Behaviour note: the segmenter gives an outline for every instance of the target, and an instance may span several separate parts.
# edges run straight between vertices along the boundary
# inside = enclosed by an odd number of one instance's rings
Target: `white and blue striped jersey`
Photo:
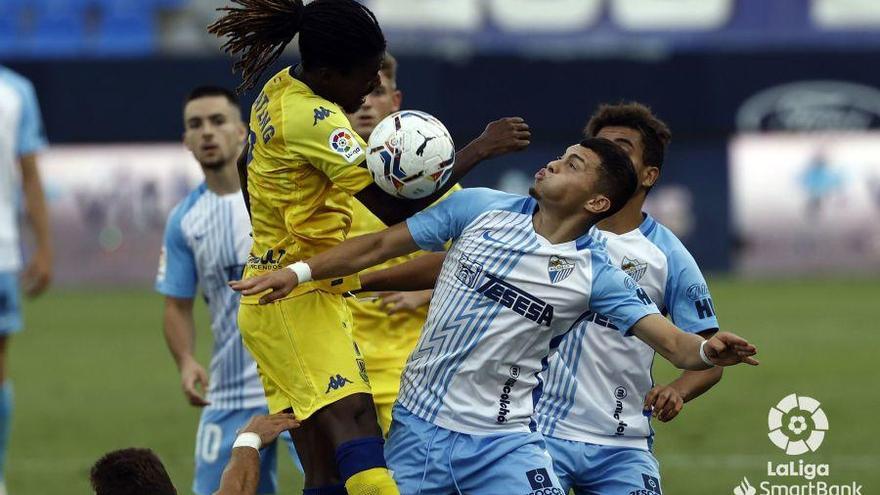
[[[653,432],[650,426],[650,418],[643,413],[644,398],[654,385],[651,372],[655,351],[639,339],[622,338],[618,329],[599,311],[580,323],[563,339],[544,376],[545,382],[544,393],[536,411],[540,431],[547,436],[596,444],[650,449]],[[647,215],[639,228],[622,235],[601,231],[607,240],[607,252],[612,262],[630,275],[671,319],[682,330],[695,333],[718,328],[714,307],[704,278],[691,254],[671,231]]]
[[[21,267],[21,259],[18,224],[20,180],[20,172],[18,161],[21,157],[37,152],[46,146],[46,142],[36,94],[31,83],[22,76],[0,65],[0,272],[15,272]]]
[[[415,242],[423,249],[440,251],[449,240],[453,241],[442,267],[422,335],[407,363],[402,377],[399,404],[424,420],[453,431],[477,435],[534,431],[533,410],[542,390],[540,374],[555,346],[577,321],[589,314],[590,309],[616,317],[621,333],[648,314],[659,313],[655,305],[623,270],[609,264],[602,240],[587,234],[571,242],[553,244],[535,232],[532,219],[538,203],[531,198],[479,188],[457,191],[445,201],[410,218],[406,223]]]
[[[173,209],[167,222],[155,289],[164,295],[179,298],[194,298],[198,287],[209,309],[213,336],[213,348],[207,397],[213,408],[226,409],[240,409],[264,406],[266,402],[254,360],[244,346],[237,323],[240,295],[227,286],[228,281],[240,279],[251,247],[250,221],[242,195],[238,192],[221,196],[211,192],[203,182]]]

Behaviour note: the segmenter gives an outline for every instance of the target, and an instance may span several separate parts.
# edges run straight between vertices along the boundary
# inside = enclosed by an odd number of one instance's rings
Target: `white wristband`
[[[249,447],[259,451],[262,446],[262,443],[259,435],[255,433],[251,432],[243,432],[238,435],[235,440],[233,444],[233,448],[242,447]]]
[[[297,275],[298,283],[300,284],[308,282],[312,280],[311,269],[308,264],[302,261],[298,261],[293,264],[286,267],[292,271]]]
[[[707,365],[711,367],[715,367],[716,365],[709,359],[705,353],[704,348],[705,346],[708,342],[708,340],[704,340],[701,344],[699,350],[699,354],[702,361]]]

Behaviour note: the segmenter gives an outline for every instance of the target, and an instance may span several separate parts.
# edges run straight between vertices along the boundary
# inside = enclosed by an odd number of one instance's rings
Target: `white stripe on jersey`
[[[564,338],[556,355],[552,356],[546,375],[545,391],[535,411],[541,433],[552,437],[598,444],[649,449],[652,435],[649,417],[642,412],[645,396],[653,386],[651,371],[655,352],[648,346],[636,338],[623,338],[610,322],[600,315],[592,315]],[[612,262],[630,273],[663,312],[672,316],[674,322],[686,331],[697,332],[718,327],[713,308],[701,273],[689,253],[673,234],[650,217],[646,217],[640,228],[622,235],[602,231],[607,240],[607,251]]]
[[[209,308],[214,343],[210,368],[210,385],[207,398],[214,409],[242,409],[266,406],[264,392],[258,376],[255,363],[243,344],[237,325],[237,316],[240,296],[226,285],[229,281],[240,278],[251,246],[250,221],[241,193],[218,196],[202,185],[182,202],[170,216],[166,234],[164,262],[157,279],[157,289],[164,294],[179,297],[193,297],[196,282]],[[189,255],[191,260],[182,260]]]

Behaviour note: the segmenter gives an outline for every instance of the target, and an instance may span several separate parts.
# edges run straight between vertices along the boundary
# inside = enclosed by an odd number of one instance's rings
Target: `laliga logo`
[[[768,426],[770,430],[768,436],[772,443],[790,455],[799,455],[817,450],[822,443],[829,426],[828,420],[818,401],[809,397],[792,394],[785,397],[775,406],[771,408],[768,414]]]

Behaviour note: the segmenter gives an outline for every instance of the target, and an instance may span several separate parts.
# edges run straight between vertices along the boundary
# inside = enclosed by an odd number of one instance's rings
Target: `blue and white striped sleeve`
[[[488,209],[498,194],[504,194],[485,188],[466,188],[452,194],[446,199],[426,209],[407,219],[407,226],[415,242],[421,249],[432,251],[443,251],[447,242],[459,237],[463,231],[475,218]]]
[[[166,227],[155,287],[158,292],[167,296],[179,298],[192,298],[196,295],[197,283],[197,271],[193,253],[184,236],[181,227],[181,221],[185,212],[182,204],[174,208],[169,218]]]
[[[608,317],[623,335],[629,335],[629,329],[645,316],[661,313],[658,308],[646,293],[626,272],[610,263],[606,253],[597,251],[592,251],[592,263],[593,279],[590,300],[590,310]]]

